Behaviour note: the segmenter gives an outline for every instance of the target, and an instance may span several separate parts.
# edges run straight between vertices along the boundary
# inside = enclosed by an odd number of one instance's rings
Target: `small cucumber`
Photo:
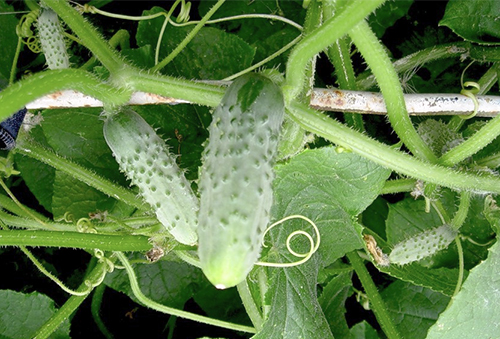
[[[39,37],[44,55],[49,69],[64,69],[69,68],[70,65],[62,27],[60,23],[57,15],[52,9],[42,8],[37,24]]]
[[[442,226],[425,231],[395,245],[389,256],[390,263],[401,265],[405,265],[432,255],[443,249],[447,248],[450,243],[454,240],[457,234],[449,225],[445,224]]]
[[[217,288],[226,288],[234,286],[244,280],[260,255],[261,245],[264,232],[269,222],[273,195],[271,184],[274,176],[272,168],[277,150],[278,137],[284,116],[284,102],[280,88],[269,79],[261,75],[249,74],[241,77],[234,81],[227,90],[219,106],[215,109],[209,131],[209,139],[203,154],[203,163],[199,181],[200,205],[198,233],[199,237],[199,255],[203,272]]]
[[[184,244],[193,245],[197,242],[196,228],[197,224],[198,201],[183,173],[176,163],[175,156],[170,153],[166,144],[155,132],[153,128],[138,114],[129,108],[126,108],[108,117],[104,124],[104,136],[108,145],[111,149],[121,169],[132,182],[138,187],[143,198],[154,209],[158,219],[174,237],[178,241]]]

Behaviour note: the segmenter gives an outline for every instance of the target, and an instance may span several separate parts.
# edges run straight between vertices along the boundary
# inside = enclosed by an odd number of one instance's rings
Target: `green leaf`
[[[440,293],[418,286],[413,285],[409,283],[400,281],[396,281],[384,290],[381,294],[391,315],[391,317],[403,338],[413,338],[411,339],[425,338],[428,329],[435,321],[448,304],[450,298]]]
[[[199,290],[196,293],[193,298],[196,303],[202,308],[206,315],[212,318],[230,321],[235,323],[242,324],[249,326],[252,326],[248,316],[240,300],[238,292],[236,288],[231,288],[223,290],[217,290],[213,285],[208,283]]]
[[[218,11],[214,14],[213,18],[221,18],[244,14],[272,14],[284,16],[298,23],[303,22],[305,17],[305,11],[302,7],[300,1],[293,1],[271,2],[264,0],[247,0],[245,1],[228,1],[224,3]],[[242,20],[235,20],[216,24],[222,29],[228,32],[234,32],[243,40],[259,49],[263,46],[259,44],[274,33],[279,33],[284,29],[292,27],[288,24],[278,21],[260,18],[246,18]],[[200,15],[204,15],[214,3],[214,1],[202,1],[199,8]],[[293,28],[296,33],[300,33],[297,29]]]
[[[26,294],[9,290],[0,290],[0,300],[3,300],[0,304],[0,337],[16,339],[25,338],[32,338],[39,328],[57,311],[54,305],[54,301],[45,295],[37,292]],[[69,321],[67,320],[48,338],[61,339],[69,337],[70,327]]]
[[[58,220],[62,219],[66,213],[70,213],[75,220],[89,216],[89,213],[100,211],[110,211],[117,201],[98,191],[82,182],[75,179],[71,176],[61,171],[56,171],[53,186],[54,193],[52,199],[52,211],[54,219]]]
[[[500,3],[495,0],[453,0],[448,3],[446,9],[444,16],[439,25],[447,26],[455,33],[466,40],[478,43],[490,45],[496,45],[500,44],[500,23],[497,18],[500,14]]]
[[[499,243],[497,242],[491,247],[488,259],[472,269],[460,292],[454,297],[451,306],[445,311],[441,315],[437,321],[430,329],[427,338],[432,339],[437,338],[441,339],[454,338],[473,338],[478,336],[480,328],[480,336],[486,338],[493,338],[498,337],[500,322],[500,292],[499,288],[500,280],[500,254]]]
[[[375,199],[388,176],[388,171],[352,153],[337,153],[334,146],[325,148],[305,151],[292,159],[285,165],[277,166],[274,185],[275,201],[273,208],[273,217],[277,219],[294,214],[300,214],[306,216],[315,222],[321,232],[321,244],[318,255],[313,256],[309,261],[296,267],[269,269],[267,277],[268,290],[266,298],[270,306],[269,316],[262,330],[255,338],[323,338],[331,338],[332,335],[325,317],[321,311],[317,297],[317,281],[318,269],[345,255],[349,251],[361,248],[361,226],[352,219],[360,213]],[[297,260],[285,248],[286,239],[291,232],[298,230],[312,231],[303,220],[290,220],[272,230],[266,240],[274,246],[266,249],[261,260],[268,262],[292,262]],[[306,253],[309,249],[309,242],[302,239],[297,239],[290,244],[295,251]]]
[[[165,74],[175,75],[190,79],[217,80],[224,78],[250,66],[255,54],[255,49],[236,36],[211,27],[203,27],[189,44],[161,71]],[[165,18],[161,17],[151,20],[141,21],[138,26],[136,39],[139,46],[151,45],[156,47],[160,31]],[[194,27],[175,27],[168,25],[165,31],[160,48],[160,60],[169,55]],[[144,11],[143,15],[150,15],[165,10],[156,6],[149,11]]]
[[[358,323],[351,328],[351,335],[353,339],[378,339],[380,338],[377,332],[370,324],[365,321],[361,321],[363,322]]]
[[[112,154],[104,139],[102,130],[103,126],[103,121],[99,118],[103,108],[80,108],[76,109],[52,110],[44,110],[43,117],[42,127],[48,144],[60,155],[68,158],[87,168],[93,169],[97,173],[104,177],[114,181],[118,181],[125,185],[124,177],[118,174],[118,166],[112,155]]]
[[[440,268],[436,268],[432,269],[424,267],[417,263],[413,263],[402,267],[392,265],[388,268],[384,267],[379,267],[379,270],[401,280],[409,282],[419,286],[426,287],[434,291],[442,293],[448,296],[452,296],[454,292],[458,279],[459,272],[458,269]]]
[[[99,118],[101,109],[70,109],[66,110],[46,110],[43,115],[44,119],[42,126],[47,143],[53,148],[55,152],[70,159],[75,162],[94,171],[98,174],[113,181],[126,184],[124,177],[118,171],[118,166],[104,140],[102,132],[102,122]],[[110,210],[117,201],[77,180],[65,173],[56,171],[53,181],[52,212],[55,219],[62,218],[67,211],[76,218],[87,217],[89,212]]]
[[[406,15],[410,7],[413,3],[413,0],[400,0],[396,1],[390,1],[386,2],[371,15],[368,19],[370,26],[378,38],[383,38],[382,37],[388,27],[391,27],[397,20]]]
[[[449,125],[444,122],[440,120],[431,119],[427,119],[419,124],[417,130],[420,135],[424,141],[431,149],[436,155],[440,156],[463,141],[463,139],[460,134],[452,130]]]
[[[300,32],[298,29],[288,24],[279,21],[260,18],[245,18],[245,19],[219,23],[215,26],[225,31],[235,34],[252,46],[256,48],[256,51],[254,63],[260,61],[275,52],[298,36]],[[213,18],[221,18],[244,14],[277,14],[299,23],[304,21],[305,11],[298,1],[292,1],[272,2],[265,0],[250,1],[228,1],[224,3],[218,11],[214,14]],[[288,52],[277,57],[265,65],[266,68],[277,67],[284,72]],[[202,1],[199,8],[200,15],[204,15],[210,8],[214,2],[206,1]]]
[[[207,283],[199,269],[183,262],[178,262],[161,260],[153,264],[145,264],[135,265],[134,267],[141,290],[147,297],[159,303],[172,307],[182,309],[186,301],[190,299],[199,288]],[[124,270],[116,270],[112,273],[107,275],[105,279],[106,285],[129,296],[129,297],[137,302],[131,290],[128,275]],[[129,256],[129,259],[140,259],[144,260],[144,254],[136,253]]]
[[[376,233],[383,238],[386,238],[386,221],[388,214],[389,209],[387,201],[381,197],[379,197],[362,213],[362,224]]]
[[[386,223],[386,228],[387,240],[389,244],[393,245],[405,240],[414,235],[443,224],[437,212],[432,207],[429,214],[425,212],[425,202],[423,199],[415,200],[410,197],[407,198],[394,204],[389,204],[389,211]]]
[[[18,39],[16,33],[16,26],[18,22],[14,14],[6,14],[4,15],[0,15],[0,27],[3,27],[0,31],[0,45],[2,49],[2,53],[0,53],[0,90],[7,86],[9,81],[11,69],[16,50],[16,47]],[[8,5],[2,0],[0,3],[0,13],[9,12],[11,13],[15,11],[13,7]]]
[[[267,284],[270,285],[266,296],[266,300],[270,301],[270,308],[269,317],[265,323],[262,330],[252,338],[257,339],[279,338],[288,339],[324,339],[333,338],[325,317],[318,304],[316,286],[318,261],[317,257],[313,257],[309,261],[298,268],[278,269],[270,270],[270,275]]]
[[[56,170],[52,167],[46,164],[25,156],[19,154],[15,154],[15,159],[16,167],[21,173],[23,179],[30,190],[37,199],[41,206],[43,206],[47,211],[52,212],[53,183],[54,183]],[[30,136],[46,147],[49,147],[47,143],[41,126],[35,126],[30,132]]]
[[[346,311],[345,306],[345,302],[348,296],[352,286],[352,272],[346,272],[340,274],[332,279],[325,287],[321,295],[318,299],[324,314],[327,320],[334,337],[339,338],[349,338],[349,328],[348,328],[345,316]]]

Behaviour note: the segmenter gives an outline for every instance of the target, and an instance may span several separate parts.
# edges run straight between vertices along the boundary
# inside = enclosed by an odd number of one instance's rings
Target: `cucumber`
[[[447,248],[450,243],[455,239],[457,232],[448,225],[444,223],[442,226],[424,231],[410,238],[395,245],[389,256],[390,263],[401,265],[405,265],[432,255],[443,249]]]
[[[70,64],[69,61],[69,57],[64,39],[64,33],[57,15],[53,10],[46,8],[42,8],[37,24],[39,37],[44,55],[49,69],[64,69],[69,68]]]
[[[192,245],[196,244],[197,239],[196,228],[197,224],[198,200],[194,194],[189,183],[175,161],[175,156],[170,153],[166,144],[155,132],[153,128],[138,114],[131,109],[126,108],[108,117],[104,124],[104,137],[121,169],[134,185],[138,187],[143,198],[154,209],[158,219],[174,237],[178,241],[183,244]]]
[[[263,235],[270,220],[270,209],[272,204],[273,194],[271,185],[274,175],[272,168],[277,150],[278,137],[284,116],[284,103],[281,89],[270,80],[262,75],[248,74],[237,79],[228,88],[219,106],[215,109],[209,131],[209,138],[202,156],[203,163],[200,173],[199,185],[200,199],[199,224],[198,228],[199,246],[198,251],[202,270],[210,282],[220,289],[234,286],[243,281],[259,257]]]

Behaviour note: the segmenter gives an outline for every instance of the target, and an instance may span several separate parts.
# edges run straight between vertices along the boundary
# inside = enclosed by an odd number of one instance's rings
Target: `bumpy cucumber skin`
[[[57,15],[52,9],[42,8],[41,13],[38,19],[38,32],[43,52],[49,69],[65,69],[70,67],[69,58],[64,38],[63,30]]]
[[[278,137],[284,116],[284,103],[280,88],[264,76],[250,73],[235,80],[227,90],[219,106],[215,109],[209,130],[210,136],[203,154],[203,165],[199,179],[200,205],[198,234],[199,238],[199,255],[202,269],[207,278],[218,288],[226,288],[234,286],[243,281],[259,257],[263,235],[270,219],[270,210],[273,198],[272,181],[274,176],[272,168],[277,150]]]
[[[442,226],[425,231],[395,245],[389,256],[389,260],[392,264],[405,265],[432,255],[443,249],[447,248],[450,243],[454,240],[457,234],[449,225],[445,224]]]
[[[108,117],[104,124],[104,135],[107,143],[111,149],[121,169],[132,182],[138,187],[143,198],[154,209],[158,219],[174,237],[179,242],[189,245],[194,245],[197,240],[196,228],[199,203],[183,173],[175,162],[175,156],[170,153],[166,144],[155,132],[153,128],[138,114],[130,109],[126,108],[119,112]]]

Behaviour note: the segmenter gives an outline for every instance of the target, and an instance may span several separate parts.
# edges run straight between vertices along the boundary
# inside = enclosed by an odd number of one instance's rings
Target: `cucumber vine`
[[[415,126],[406,109],[400,77],[414,76],[421,66],[434,60],[461,56],[479,48],[463,43],[452,43],[421,51],[394,62],[365,19],[386,1],[303,1],[307,12],[303,26],[281,15],[256,13],[211,19],[226,3],[218,0],[196,21],[190,21],[191,3],[178,0],[166,11],[147,16],[127,16],[59,0],[41,0],[40,5],[30,1],[30,12],[21,18],[17,27],[18,44],[11,75],[11,84],[0,93],[0,120],[5,119],[35,99],[64,90],[75,90],[103,101],[104,137],[122,171],[140,191],[140,195],[50,149],[45,142],[25,131],[21,132],[12,154],[36,160],[118,201],[129,216],[121,217],[97,211],[87,218],[67,216],[62,220],[52,220],[26,207],[13,196],[4,181],[0,182],[11,198],[0,197],[0,246],[19,246],[38,269],[72,295],[38,332],[37,337],[48,337],[113,270],[124,269],[129,279],[132,293],[139,302],[160,312],[246,333],[265,333],[271,305],[267,293],[274,292],[263,283],[279,272],[326,257],[319,245],[323,230],[317,219],[295,214],[284,218],[265,229],[272,216],[274,165],[285,166],[313,140],[310,134],[323,138],[321,142],[352,152],[398,175],[400,179],[388,180],[378,194],[407,193],[426,199],[426,212],[438,214],[441,224],[382,246],[354,220],[362,211],[351,212],[358,243],[345,254],[361,281],[383,331],[390,338],[402,338],[357,251],[364,246],[381,271],[396,271],[445,249],[455,240],[458,251],[458,276],[454,294],[459,293],[465,272],[464,253],[460,239],[475,198],[487,194],[500,194],[500,178],[494,170],[500,163],[498,154],[478,157],[500,134],[500,115],[477,127],[461,118]],[[239,19],[269,21],[290,27],[296,35],[278,49],[219,81],[236,80],[227,88],[200,79],[190,80],[165,74],[207,24],[231,23]],[[202,269],[209,281],[219,288],[236,286],[254,326],[240,325],[194,314],[156,303],[142,292],[134,269],[124,251],[143,252],[151,264],[175,257],[179,260]],[[177,158],[150,124],[126,105],[132,93],[139,91],[184,100],[194,105],[216,107],[210,128],[201,115],[199,119],[209,137],[201,161],[199,181],[187,181],[198,176],[181,169],[185,157]],[[324,51],[334,67],[340,88],[355,90],[378,86],[386,102],[388,120],[400,143],[393,145],[385,144],[370,136],[364,118],[346,111],[343,123],[308,106],[307,97],[314,83],[316,55]],[[154,51],[154,66],[142,70],[116,49],[128,50],[129,32],[119,32],[109,41],[82,15],[90,13],[126,20],[142,21],[165,17]],[[74,292],[46,270],[25,246],[70,247],[86,250],[94,255],[84,281]],[[286,249],[301,260],[294,263],[267,263],[259,257],[265,236],[275,231],[274,227],[294,217],[304,220],[314,228],[314,237],[302,230],[291,233],[286,240]],[[22,42],[34,53],[43,52],[49,68],[13,83]],[[461,82],[463,87],[475,87],[461,92],[473,100],[476,109],[466,119],[474,118],[479,106],[475,94],[487,92],[498,77],[495,63],[477,82]],[[262,76],[249,73],[289,51],[283,79],[274,82]],[[195,26],[161,61],[160,50],[166,37],[167,26]],[[72,31],[72,39],[86,48],[93,55],[79,68],[72,67],[65,30]],[[455,139],[438,150],[433,146],[442,142],[434,135],[424,135],[431,125],[444,127]],[[350,53],[351,42],[370,69],[357,77]],[[303,253],[293,250],[296,235],[304,235],[311,249]],[[450,209],[442,195],[453,190],[459,206]],[[14,176],[20,173],[7,168],[9,159],[4,159],[5,174]],[[97,306],[103,297],[99,290],[94,292]],[[469,126],[476,128],[472,134],[462,137]],[[179,144],[186,139],[175,130]],[[176,22],[171,19],[175,10],[179,11]],[[390,255],[383,253],[391,246]],[[118,260],[124,267],[114,266]]]

